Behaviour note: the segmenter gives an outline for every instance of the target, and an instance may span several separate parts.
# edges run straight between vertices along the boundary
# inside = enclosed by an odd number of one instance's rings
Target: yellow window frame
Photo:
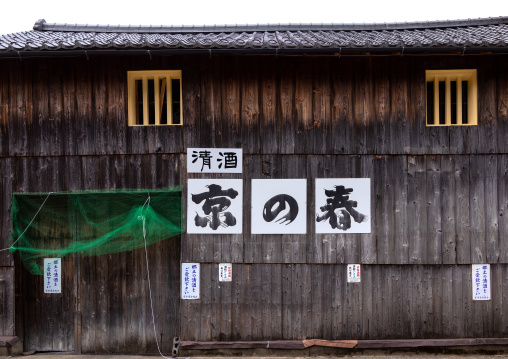
[[[128,85],[128,122],[129,126],[171,125],[183,125],[182,78],[182,74],[181,70],[149,70],[147,71],[128,71],[127,75]],[[172,80],[176,79],[180,80],[180,97],[179,101],[180,111],[180,117],[178,122],[173,117],[172,86]],[[155,123],[150,125],[149,121],[149,116],[148,81],[154,79],[154,101]],[[136,81],[142,81],[142,85],[143,119],[143,123],[138,123],[138,113],[137,108],[138,96],[136,86]],[[167,103],[166,109],[167,113],[167,124],[161,124],[160,122],[163,103],[164,93],[166,93]],[[165,88],[160,86],[159,80],[163,80],[163,84],[165,84]]]
[[[433,124],[429,124],[426,117],[426,126],[466,126],[477,125],[477,69],[454,69],[452,70],[426,70],[426,83],[433,83],[433,103],[434,109],[433,115],[434,119]],[[445,82],[445,120],[443,124],[440,123],[439,106],[439,82]],[[467,123],[464,124],[462,110],[462,82],[467,82]],[[457,82],[456,89],[456,124],[451,124],[452,114],[451,82]],[[425,116],[428,117],[428,112]]]

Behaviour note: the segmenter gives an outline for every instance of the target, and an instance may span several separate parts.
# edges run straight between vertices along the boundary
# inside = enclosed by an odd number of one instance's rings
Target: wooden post
[[[74,335],[75,339],[74,352],[76,354],[80,354],[82,353],[81,344],[81,313],[80,311],[76,311],[74,317]]]

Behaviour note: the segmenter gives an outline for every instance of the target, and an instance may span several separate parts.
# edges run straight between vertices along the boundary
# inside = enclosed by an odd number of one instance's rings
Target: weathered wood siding
[[[118,57],[63,58],[47,59],[3,60],[0,75],[0,156],[55,156],[165,153],[184,153],[187,147],[242,147],[245,154],[376,154],[380,155],[469,154],[506,153],[508,148],[508,84],[507,55],[498,56],[404,57],[340,57],[203,56],[137,57],[126,59]],[[126,84],[126,71],[148,69],[183,69],[184,126],[127,127]],[[425,69],[478,68],[479,126],[425,127]]]
[[[185,234],[183,238],[182,261],[253,263],[299,263],[430,264],[508,263],[507,245],[505,239],[508,228],[507,212],[508,208],[508,155],[376,156],[369,155],[357,156],[246,155],[244,159],[244,204],[249,204],[251,197],[250,188],[252,178],[307,178],[307,234],[279,235],[266,235],[250,234],[250,207],[244,205],[243,235],[201,235]],[[111,188],[157,188],[186,182],[185,155],[154,155],[83,157],[44,157],[1,160],[9,163],[11,167],[4,167],[14,189],[29,192]],[[372,234],[315,234],[315,178],[366,177],[371,178]],[[3,221],[10,224],[8,211]],[[5,205],[10,212],[10,202],[7,198]],[[8,250],[1,253],[8,258]],[[5,225],[5,236],[10,232]],[[197,173],[188,177],[200,177]]]
[[[450,57],[226,56],[108,57],[1,60],[0,83],[0,247],[9,246],[11,193],[120,188],[156,188],[187,183],[187,178],[204,178],[199,174],[186,174],[186,148],[191,147],[242,147],[244,155],[243,174],[209,176],[244,179],[243,235],[182,235],[180,239],[149,248],[156,293],[155,309],[164,352],[169,352],[175,335],[190,340],[343,339],[501,337],[506,335],[508,312],[505,301],[508,272],[508,78],[507,55]],[[137,251],[95,258],[77,258],[69,266],[73,292],[67,298],[36,298],[41,290],[19,264],[13,276],[14,257],[7,251],[0,252],[0,295],[12,304],[16,277],[17,307],[16,334],[28,339],[30,348],[41,350],[72,350],[79,346],[83,352],[156,352],[152,333],[143,252]],[[250,180],[259,178],[307,178],[307,235],[250,235]],[[184,126],[127,127],[126,76],[127,70],[182,69]],[[314,234],[315,178],[371,177],[372,234]],[[425,69],[478,68],[479,126],[425,127]],[[202,298],[197,301],[179,301],[179,261],[202,263]],[[492,263],[493,300],[489,302],[471,302],[471,263]],[[363,263],[363,283],[345,284],[345,268],[347,263]],[[217,284],[217,263],[233,262],[234,282]],[[1,334],[13,334],[14,306],[8,303],[6,314],[0,317]],[[45,325],[41,310],[54,309],[66,323],[59,326]],[[38,334],[50,330],[57,341]]]
[[[93,257],[64,257],[62,272],[63,276],[62,295],[44,294],[43,277],[30,275],[18,261],[16,268],[17,313],[16,324],[14,328],[14,267],[0,267],[0,299],[5,298],[0,309],[7,309],[1,313],[0,322],[5,333],[22,337],[26,349],[41,351],[72,351],[78,349],[85,353],[157,353],[157,348],[154,337],[144,248],[127,252]],[[114,156],[75,156],[0,159],[13,190],[28,192],[113,188],[156,188],[172,186],[181,182],[178,166],[182,161],[182,155],[159,155]],[[166,353],[171,352],[175,335],[179,337],[180,323],[180,294],[179,290],[181,241],[180,236],[147,247],[156,328],[161,349]],[[3,202],[10,203],[10,197]]]
[[[14,267],[0,267],[0,332],[3,335],[13,336],[15,333],[15,327],[14,298]]]
[[[269,235],[250,234],[250,205],[244,205],[243,225],[243,235],[185,235],[182,261],[210,262],[263,263],[303,263],[426,264],[508,263],[506,238],[508,219],[505,214],[508,209],[507,186],[508,155],[371,156],[269,155],[261,156],[252,155],[244,157],[244,204],[251,203],[251,180],[258,178],[307,178],[307,234]],[[371,234],[315,234],[315,178],[340,178],[345,177],[371,177],[372,230]]]
[[[62,294],[44,294],[43,277],[31,275],[20,266],[18,275],[21,282],[18,295],[23,297],[19,304],[17,334],[24,339],[25,348],[40,351],[72,351],[77,350],[84,353],[156,353],[157,349],[153,327],[150,297],[148,289],[147,273],[144,248],[121,253],[92,257],[64,257],[62,263]],[[150,278],[157,336],[161,350],[171,352],[173,344],[173,338],[180,335],[180,310],[179,289],[180,267],[179,255],[180,251],[180,239],[177,237],[151,246],[147,249],[150,266]],[[7,298],[14,298],[1,291],[6,285],[0,279],[0,294]],[[14,315],[4,322],[13,324]],[[8,300],[4,306],[13,305]],[[11,309],[4,313],[14,313]]]
[[[201,265],[202,274],[201,301],[182,301],[182,337],[188,340],[267,340],[312,338],[337,339],[377,339],[502,337],[508,335],[506,317],[507,303],[503,298],[507,296],[508,265],[491,266],[493,295],[491,301],[472,301],[471,280],[471,265],[363,265],[362,283],[346,283],[346,265],[270,264],[233,265],[234,280],[229,283],[217,281],[218,264]]]
[[[180,174],[175,183],[186,184],[184,161],[179,161],[171,168],[161,168],[152,163],[131,174],[132,182],[113,174],[95,182],[86,178],[93,156],[105,156],[100,162],[100,171],[115,171],[118,161],[132,161],[131,155],[184,154],[187,147],[242,147],[245,155],[244,175],[247,204],[251,178],[308,178],[308,204],[313,205],[315,177],[372,177],[373,234],[369,235],[319,236],[287,236],[283,249],[293,248],[291,256],[277,244],[273,249],[260,247],[263,236],[228,236],[220,241],[234,241],[233,262],[332,263],[352,260],[364,263],[449,263],[504,262],[508,259],[500,239],[507,222],[501,215],[506,208],[504,183],[508,142],[508,73],[505,56],[481,57],[338,57],[172,56],[147,58],[137,57],[121,62],[118,57],[104,58],[2,60],[6,71],[0,73],[2,115],[0,123],[2,167],[12,166],[10,158],[22,156],[38,159],[28,171],[54,171],[34,189],[20,184],[25,180],[17,172],[2,168],[2,191],[8,199],[13,191],[146,187],[146,177],[156,185],[163,183],[166,170]],[[126,117],[126,70],[181,68],[183,72],[184,126],[128,127]],[[426,127],[424,73],[426,68],[478,68],[479,90],[479,126]],[[219,258],[220,244],[213,250],[201,242],[197,251],[184,250],[183,260]],[[5,244],[10,225],[10,203],[2,201],[1,242]],[[70,176],[83,169],[85,180],[70,179],[74,185],[64,183],[62,174]],[[6,251],[0,254],[0,264],[10,266],[13,261]],[[62,169],[47,164],[50,159],[70,162]],[[313,234],[313,211],[310,207],[308,233]],[[244,233],[248,233],[250,217],[247,210]]]

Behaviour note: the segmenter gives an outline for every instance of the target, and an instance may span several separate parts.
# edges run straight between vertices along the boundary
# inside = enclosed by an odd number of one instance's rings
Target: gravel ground
[[[246,356],[221,356],[217,357],[211,356],[192,356],[191,359],[224,359],[231,358],[254,359],[266,358],[283,359],[329,359],[333,358],[368,359],[382,358],[399,359],[415,358],[420,359],[456,359],[460,358],[477,359],[508,358],[508,354],[494,354],[488,355],[468,354],[456,354],[422,353],[382,354],[368,355],[351,353],[343,356],[304,356],[300,357],[288,356],[277,356],[273,357],[253,356],[252,357]],[[74,355],[55,353],[37,353],[29,356],[35,359],[158,359],[163,358],[160,356],[123,355]],[[178,357],[177,359],[186,359],[190,357]],[[168,359],[173,359],[169,355]],[[20,359],[21,357],[16,357]]]

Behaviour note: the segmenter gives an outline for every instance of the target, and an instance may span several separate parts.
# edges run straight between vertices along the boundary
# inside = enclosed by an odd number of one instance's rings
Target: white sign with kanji
[[[307,230],[307,179],[252,179],[252,186],[251,217],[251,233],[256,234],[306,234]]]
[[[242,148],[187,148],[187,173],[242,173]]]
[[[206,234],[237,234],[242,233],[243,183],[242,179],[188,179],[188,186],[187,215],[187,233]]]
[[[357,283],[361,282],[361,274],[360,265],[358,264],[348,264],[347,267],[347,282],[350,283]]]
[[[231,282],[232,280],[232,264],[230,263],[220,263],[219,266],[219,281],[222,282]]]
[[[491,300],[491,287],[490,264],[472,264],[472,290],[473,300]]]
[[[316,233],[371,233],[371,182],[369,178],[317,178],[315,181],[315,208],[316,212],[315,221],[315,229]]]
[[[182,263],[181,282],[181,295],[182,299],[200,299],[200,263]]]
[[[44,293],[61,293],[61,272],[62,274],[61,267],[61,258],[44,258]]]

